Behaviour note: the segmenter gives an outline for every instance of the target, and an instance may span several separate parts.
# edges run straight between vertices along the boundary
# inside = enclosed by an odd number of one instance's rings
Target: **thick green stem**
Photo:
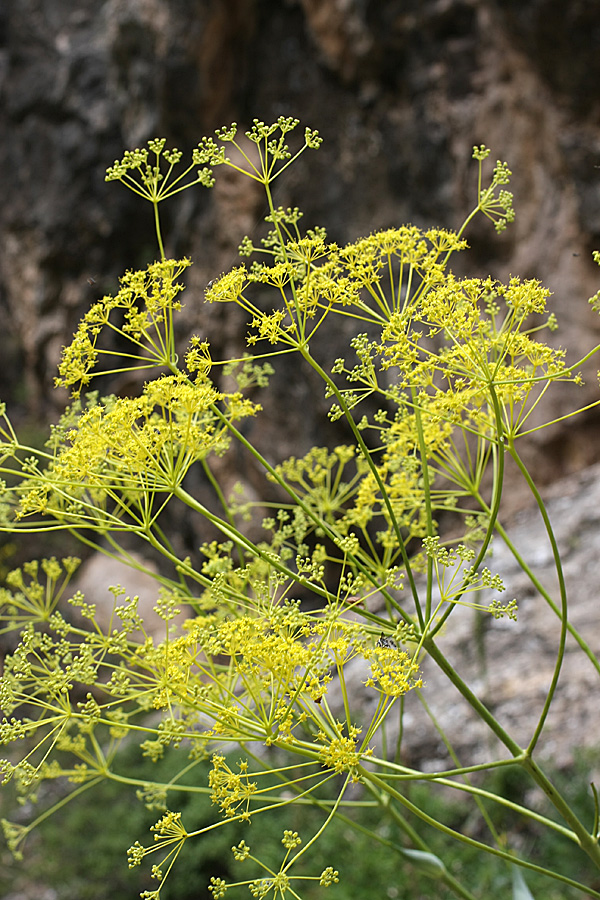
[[[433,818],[392,787],[384,779],[359,766],[359,773],[364,783],[369,783],[390,796],[424,822],[445,834],[463,843],[529,870],[537,872],[587,893],[589,897],[600,898],[600,893],[589,887],[557,873],[521,859],[510,853],[497,847],[490,846],[457,831]],[[588,852],[588,848],[580,842],[580,846],[596,862],[597,852],[594,856]],[[594,850],[599,850],[594,842]],[[586,833],[587,838],[591,841],[590,836]]]
[[[452,682],[476,713],[481,720],[485,722],[492,731],[513,755],[515,759],[530,775],[536,784],[540,787],[574,833],[580,846],[600,869],[600,849],[596,841],[585,828],[564,799],[539,766],[531,758],[528,751],[520,747],[509,735],[491,713],[460,677],[432,640],[426,640],[423,645],[431,657]]]

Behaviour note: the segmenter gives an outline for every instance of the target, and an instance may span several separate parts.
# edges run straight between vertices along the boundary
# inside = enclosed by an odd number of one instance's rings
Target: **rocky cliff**
[[[472,272],[540,278],[552,291],[561,326],[555,340],[572,348],[572,359],[597,343],[600,323],[585,303],[600,281],[589,251],[600,244],[600,136],[597,90],[600,15],[593,0],[564,4],[554,0],[291,0],[84,0],[19,0],[0,11],[0,166],[4,176],[0,223],[0,304],[5,325],[0,336],[0,394],[45,418],[58,399],[50,388],[58,355],[85,307],[100,293],[112,290],[124,269],[144,265],[154,254],[150,215],[144,204],[117,185],[104,183],[104,169],[124,151],[160,134],[185,151],[220,124],[293,115],[321,131],[325,143],[282,182],[277,202],[303,208],[307,224],[325,224],[332,239],[345,241],[375,228],[408,222],[456,227],[471,207],[475,188],[471,145],[484,142],[514,170],[517,222],[500,238],[486,220],[478,221],[467,235],[473,250],[456,264]],[[204,284],[233,262],[240,237],[252,230],[263,212],[259,195],[234,180],[221,179],[213,192],[198,191],[171,202],[168,211],[169,254],[189,254],[196,261],[190,275],[184,329],[205,332],[218,352],[241,347],[241,321],[202,304]],[[529,450],[546,482],[598,460],[599,418],[592,412],[577,424],[554,428]],[[285,454],[299,441],[314,442],[323,412],[307,401],[311,388],[289,373],[264,422],[266,438]],[[554,392],[550,415],[597,398],[594,364],[586,372],[587,385],[578,395],[567,385]]]

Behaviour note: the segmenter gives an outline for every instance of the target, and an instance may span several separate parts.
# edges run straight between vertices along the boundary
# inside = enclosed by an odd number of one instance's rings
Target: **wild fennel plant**
[[[2,528],[6,533],[66,530],[85,545],[139,567],[130,540],[161,555],[155,610],[165,623],[162,640],[147,634],[135,600],[114,589],[114,611],[105,630],[81,593],[68,594],[77,559],[35,561],[10,574],[0,597],[2,630],[19,632],[18,648],[6,659],[0,690],[0,741],[11,749],[0,765],[24,799],[44,798],[43,782],[61,778],[76,796],[106,778],[126,784],[158,817],[150,836],[138,835],[128,852],[130,867],[150,859],[157,888],[141,896],[157,898],[184,843],[235,820],[258,822],[232,853],[249,868],[248,880],[231,883],[214,876],[209,888],[216,900],[246,885],[253,897],[301,897],[305,881],[327,886],[344,877],[332,865],[317,873],[310,869],[310,848],[335,816],[355,825],[348,810],[365,800],[380,807],[404,836],[402,842],[371,836],[460,898],[475,898],[477,891],[457,879],[414,827],[417,820],[517,866],[514,897],[529,896],[520,872],[531,869],[599,898],[600,892],[520,856],[494,825],[495,804],[557,832],[600,865],[597,803],[587,824],[579,819],[536,761],[536,749],[556,688],[569,630],[600,673],[599,663],[569,621],[559,551],[540,495],[517,450],[547,389],[555,381],[577,381],[582,360],[567,366],[563,352],[542,342],[540,332],[557,324],[546,308],[549,293],[535,280],[454,277],[448,266],[451,255],[467,247],[463,234],[476,213],[484,213],[500,232],[513,219],[508,167],[499,161],[487,186],[481,180],[488,149],[473,148],[479,176],[476,206],[458,232],[402,226],[373,233],[343,247],[329,242],[322,228],[301,232],[299,211],[274,206],[272,184],[305,149],[317,149],[321,138],[308,128],[295,154],[286,141],[299,122],[283,117],[270,126],[256,120],[244,138],[233,125],[200,142],[181,172],[181,153],[158,139],[118,160],[106,174],[152,203],[160,258],[142,271],[127,272],[117,293],[93,304],[62,356],[57,384],[71,389],[73,398],[42,452],[23,445],[2,408]],[[526,747],[519,745],[445,657],[442,627],[458,604],[474,605],[494,616],[517,617],[516,600],[498,601],[503,584],[487,567],[493,534],[505,534],[499,517],[506,457],[513,458],[544,519],[561,589],[555,598],[539,584],[527,561],[515,554],[557,619],[558,649],[554,673]],[[228,165],[264,186],[270,231],[257,247],[246,237],[239,252],[255,262],[234,266],[207,286],[205,302],[238,304],[248,316],[247,353],[239,360],[214,360],[208,337],[194,334],[182,355],[173,329],[190,261],[166,259],[159,217],[161,201],[197,184],[211,187],[216,166]],[[502,757],[427,774],[402,762],[402,745],[380,754],[381,736],[401,713],[406,692],[428,693],[419,671],[425,655],[435,662],[504,748]],[[331,420],[344,419],[350,439],[341,447],[325,440],[303,457],[270,462],[246,435],[244,420],[262,415],[259,399],[281,354],[294,354],[321,378]],[[404,787],[413,781],[470,794],[488,840],[463,835],[412,801]],[[256,847],[262,815],[291,804],[310,804],[321,811],[321,825],[313,835],[284,830],[279,868],[266,865]],[[280,496],[278,502],[248,504],[238,493],[227,498],[214,461],[241,445]],[[511,764],[523,769],[554,806],[557,821],[482,788],[470,773]],[[152,784],[119,773],[119,746],[134,739],[154,762],[167,751],[181,754],[181,778]],[[219,537],[182,559],[164,527],[166,509],[179,505],[204,518]],[[312,352],[317,331],[334,326],[341,315],[355,327],[347,354],[329,366]],[[214,807],[214,823],[198,829],[169,805],[174,788],[208,794]],[[100,396],[89,388],[97,374],[136,372],[147,378],[137,396]],[[365,660],[365,687],[375,699],[370,717],[347,689],[345,669],[356,658]],[[200,466],[216,501],[205,506],[186,485],[186,474]],[[6,839],[17,856],[33,826],[3,822]],[[246,518],[258,509],[263,518],[261,539],[251,538]],[[193,782],[194,766],[212,759],[208,784]],[[453,516],[453,540],[437,529],[442,511]],[[330,698],[333,680],[342,699],[337,709]],[[309,594],[316,599],[309,612],[297,598]],[[234,746],[241,756],[235,766],[225,752]],[[172,623],[180,609],[188,613],[183,625]]]

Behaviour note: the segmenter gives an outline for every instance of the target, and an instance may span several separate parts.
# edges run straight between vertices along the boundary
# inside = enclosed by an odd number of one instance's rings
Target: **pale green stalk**
[[[590,887],[553,871],[526,861],[502,849],[488,845],[453,829],[434,819],[389,785],[378,776],[361,767],[361,775],[365,783],[370,783],[381,791],[387,794],[427,824],[447,835],[463,843],[526,869],[548,876],[552,879],[568,885],[588,894],[588,896],[600,899],[600,892],[594,890]]]

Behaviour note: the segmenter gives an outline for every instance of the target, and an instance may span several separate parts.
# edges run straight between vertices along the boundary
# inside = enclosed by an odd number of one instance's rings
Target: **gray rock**
[[[437,644],[466,683],[516,741],[526,748],[534,732],[553,676],[560,636],[560,621],[518,565],[505,543],[496,537],[487,566],[501,577],[506,589],[500,594],[490,590],[475,598],[486,605],[496,597],[504,603],[514,598],[518,601],[518,622],[461,606],[455,607]],[[547,497],[547,509],[561,553],[568,595],[568,618],[589,645],[596,657],[600,659],[600,611],[597,564],[600,557],[600,466],[593,466],[554,485]],[[536,753],[559,768],[571,765],[575,750],[600,746],[600,718],[597,710],[598,672],[569,634],[558,686]],[[424,686],[421,693],[464,765],[510,756],[494,735],[474,713],[451,682],[429,658],[422,659]],[[507,530],[509,538],[557,605],[561,606],[552,554],[538,509],[529,507],[516,515]],[[415,692],[407,694],[402,749],[404,759],[431,772],[449,765],[449,756],[440,737],[426,715]],[[345,675],[352,695],[363,707],[363,721],[372,713],[375,692],[365,687],[366,671],[363,661],[351,662]],[[396,741],[398,727],[393,715],[388,730],[388,747]],[[340,696],[333,687],[331,703],[341,709]]]

